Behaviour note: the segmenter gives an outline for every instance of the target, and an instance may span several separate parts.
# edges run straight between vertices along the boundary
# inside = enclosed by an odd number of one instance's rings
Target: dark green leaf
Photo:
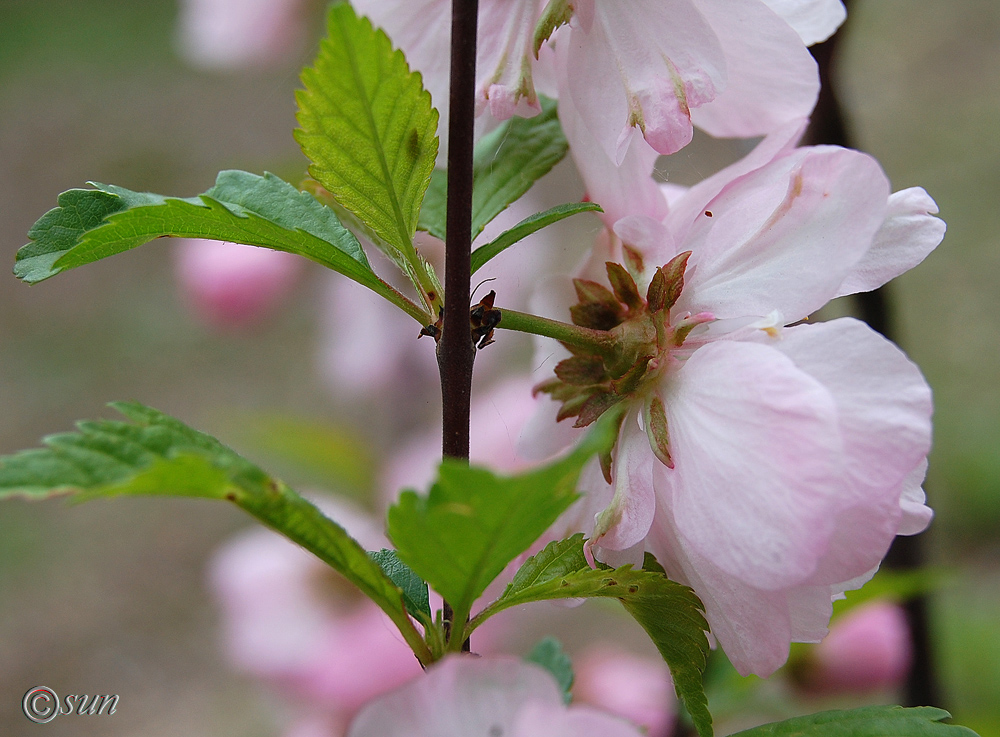
[[[371,552],[370,556],[376,561],[385,573],[402,591],[405,606],[410,613],[427,624],[432,621],[427,584],[404,563],[399,558],[395,550],[383,549],[379,551]]]
[[[509,247],[541,229],[578,213],[590,211],[604,212],[596,203],[570,203],[557,206],[528,217],[487,244],[480,247],[473,251],[471,255],[471,273],[473,274],[490,260]]]
[[[973,737],[977,734],[966,727],[941,723],[942,719],[950,718],[950,714],[944,710],[931,707],[906,708],[898,706],[870,706],[857,709],[827,711],[768,724],[736,733],[732,737]]]
[[[388,531],[401,559],[446,599],[454,609],[456,622],[463,622],[474,601],[511,560],[528,548],[576,498],[575,485],[581,469],[590,457],[612,443],[614,428],[602,422],[567,457],[535,470],[511,477],[499,476],[485,469],[466,466],[458,461],[446,459],[441,463],[438,478],[426,497],[406,490],[388,513]]]
[[[257,246],[299,254],[343,274],[377,292],[422,321],[424,314],[374,274],[356,237],[341,224],[334,212],[309,194],[301,192],[272,174],[260,176],[240,171],[222,171],[213,188],[195,198],[170,198],[155,194],[134,192],[114,185],[94,184],[95,190],[72,189],[59,195],[59,206],[42,216],[28,232],[31,241],[18,251],[14,272],[20,279],[33,284],[70,269],[121,253],[163,236],[205,238]]]
[[[50,436],[44,440],[45,448],[30,450],[0,459],[0,498],[13,497],[41,498],[73,492],[81,499],[122,494],[188,496],[229,500],[264,523],[309,550],[355,584],[390,616],[423,663],[429,661],[429,652],[404,610],[403,593],[344,529],[321,513],[315,506],[213,438],[155,410],[136,403],[116,403],[111,405],[133,422],[103,420],[78,422],[78,432]]]
[[[473,239],[501,212],[527,192],[535,182],[551,170],[567,154],[568,145],[558,120],[556,102],[540,95],[542,111],[533,118],[512,118],[484,137],[475,145],[472,226],[471,234]],[[445,239],[446,221],[447,175],[445,171],[436,171],[421,210],[419,227],[441,239]]]
[[[432,173],[429,185],[419,215],[418,228],[443,241],[446,240],[447,198],[447,171],[436,168]]]
[[[564,651],[560,642],[555,637],[546,637],[537,643],[524,659],[528,662],[534,663],[549,671],[553,676],[562,690],[564,703],[570,703],[572,699],[570,691],[574,681],[574,675],[571,659]]]
[[[558,120],[556,101],[540,96],[542,111],[533,118],[514,117],[484,137],[475,148],[472,233],[473,239],[501,212],[527,192],[535,182],[551,170],[567,153],[568,145]]]
[[[306,89],[297,92],[299,129],[294,134],[307,157],[313,162],[309,170],[342,207],[354,215],[376,243],[385,248],[401,267],[420,268],[411,242],[438,150],[437,126],[438,116],[419,73],[411,72],[401,51],[395,50],[384,32],[374,29],[368,19],[358,17],[348,3],[337,3],[330,8],[327,22],[328,37],[322,41],[314,67],[305,69],[301,77]]]
[[[535,601],[572,598],[616,598],[646,631],[670,668],[676,689],[692,717],[700,736],[711,737],[712,723],[702,682],[709,646],[705,633],[709,627],[703,616],[703,605],[691,589],[666,579],[653,559],[650,563],[652,570],[634,570],[627,565],[617,569],[590,569],[584,554],[582,533],[565,540],[555,541],[524,563],[502,595],[472,620],[470,630],[503,609]]]

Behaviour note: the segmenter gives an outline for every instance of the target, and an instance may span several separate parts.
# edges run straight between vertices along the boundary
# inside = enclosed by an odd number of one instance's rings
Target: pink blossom
[[[860,605],[832,623],[829,635],[810,653],[805,674],[807,684],[813,689],[824,692],[854,691],[859,692],[898,687],[905,678],[912,662],[912,645],[906,615],[898,605],[883,600]]]
[[[185,0],[181,5],[178,35],[178,45],[181,53],[190,63],[204,68],[226,70],[250,66],[278,63],[287,56],[303,38],[305,29],[303,0]]]
[[[816,66],[805,45],[830,34],[844,18],[839,0],[575,0],[569,27],[558,29],[553,37],[556,54],[534,54],[533,33],[546,3],[535,0],[485,0],[480,6],[477,87],[478,112],[488,109],[495,120],[538,112],[537,88],[571,101],[605,158],[620,166],[634,138],[643,138],[658,153],[674,153],[691,140],[693,122],[714,136],[762,136],[791,119],[807,116],[814,106],[819,86]],[[397,46],[403,49],[412,67],[420,70],[443,121],[447,120],[448,63],[441,49],[449,48],[451,4],[445,0],[421,0],[403,3],[386,0],[360,0],[354,5],[387,32]]]
[[[452,655],[430,667],[424,676],[370,703],[358,714],[347,733],[350,737],[530,737],[640,737],[641,731],[625,721],[585,706],[564,706],[558,686],[549,673],[537,666],[510,657],[483,657]]]
[[[363,703],[419,674],[420,666],[389,620],[372,603],[318,559],[270,530],[254,529],[230,541],[214,556],[209,579],[223,611],[223,622],[229,657],[240,669],[275,686],[307,704],[320,722],[345,723]],[[323,506],[369,550],[389,546],[374,520],[342,503],[324,502]]]
[[[257,247],[199,239],[178,239],[175,266],[178,279],[182,288],[189,297],[198,315],[211,324],[221,327],[242,326],[262,319],[293,287],[301,266],[301,259],[295,255]]]
[[[587,549],[608,563],[641,562],[643,550],[653,551],[672,578],[691,585],[704,601],[712,631],[740,673],[770,674],[786,660],[789,641],[817,641],[825,635],[833,596],[862,584],[878,565],[894,536],[922,531],[932,516],[920,489],[930,442],[930,392],[918,369],[894,345],[851,318],[788,328],[840,294],[876,287],[916,263],[940,241],[944,231],[932,201],[919,189],[890,196],[888,182],[876,162],[864,154],[833,147],[793,148],[797,125],[771,135],[748,157],[675,199],[663,220],[639,212],[621,218],[600,242],[580,276],[597,281],[605,261],[627,262],[642,295],[662,264],[672,264],[676,302],[660,313],[643,303],[622,313],[618,334],[636,341],[636,377],[625,394],[594,385],[607,401],[622,401],[626,410],[609,485],[594,462],[580,480],[589,497],[571,512],[570,523],[593,533]],[[544,398],[537,422],[529,423],[522,440],[523,447],[555,450],[544,436],[558,405]],[[581,429],[560,432],[564,442]]]
[[[599,644],[589,648],[574,660],[575,677],[573,691],[574,701],[592,705],[627,719],[646,730],[646,734],[658,737],[669,737],[676,712],[676,702],[670,671],[661,659],[642,657],[607,644]]]

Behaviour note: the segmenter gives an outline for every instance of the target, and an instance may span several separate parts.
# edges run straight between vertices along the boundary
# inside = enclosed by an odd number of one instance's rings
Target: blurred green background
[[[1000,356],[1000,5],[992,0],[871,0],[856,2],[837,75],[857,144],[880,160],[896,189],[921,185],[936,199],[949,228],[944,244],[921,266],[891,285],[902,345],[923,369],[936,395],[936,436],[927,490],[938,517],[926,537],[933,563],[948,572],[933,601],[935,637],[949,711],[985,736],[1000,735]],[[0,734],[98,735],[276,735],[274,710],[256,687],[229,671],[220,653],[216,618],[203,582],[205,561],[215,546],[247,521],[229,507],[188,500],[132,499],[72,506],[59,502],[0,504]],[[58,193],[93,180],[186,197],[209,188],[219,168],[296,172],[305,164],[291,136],[298,69],[313,54],[309,45],[277,70],[206,74],[186,67],[175,55],[175,0],[0,0],[0,262],[6,275],[31,223],[55,205]],[[106,400],[136,398],[242,447],[235,417],[273,411],[354,423],[377,449],[385,430],[326,390],[317,375],[315,346],[320,274],[312,264],[292,301],[254,330],[220,335],[195,320],[173,283],[170,244],[160,242],[31,288],[0,275],[0,454],[35,445],[43,434],[67,429],[79,418],[107,415]],[[65,719],[37,728],[19,712],[25,690],[41,683],[61,692],[120,693],[119,713],[110,719]],[[318,2],[312,13],[318,31],[323,12]]]

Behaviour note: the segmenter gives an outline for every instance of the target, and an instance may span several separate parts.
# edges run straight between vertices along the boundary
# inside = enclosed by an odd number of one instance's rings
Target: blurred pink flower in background
[[[834,621],[826,638],[809,652],[799,672],[806,686],[812,691],[823,693],[878,691],[895,688],[903,684],[912,663],[913,649],[910,630],[905,613],[899,605],[886,601],[873,601],[858,606]]]
[[[304,730],[315,724],[345,725],[355,711],[372,698],[407,681],[422,672],[418,662],[394,626],[376,606],[319,559],[270,530],[253,529],[231,540],[218,551],[210,566],[210,585],[223,612],[223,626],[228,655],[236,667],[304,704],[311,713],[294,728]],[[374,520],[344,503],[327,500],[320,503],[324,511],[341,524],[369,551],[389,546]]]
[[[235,70],[243,67],[279,64],[291,56],[305,37],[305,0],[182,0],[177,35],[178,50],[184,59],[195,66],[216,70]]]
[[[181,288],[189,299],[198,317],[217,327],[225,328],[245,326],[261,320],[293,289],[302,265],[302,258],[293,254],[239,244],[201,239],[177,239],[175,255],[175,270]]]
[[[639,656],[608,644],[602,643],[589,648],[574,660],[575,681],[573,687],[574,702],[586,703],[627,719],[645,730],[648,737],[670,737],[676,712],[676,700],[669,670],[661,659]]]
[[[350,737],[641,737],[642,732],[627,722],[587,706],[565,706],[558,686],[552,676],[542,668],[511,657],[482,657],[451,655],[429,668],[424,676],[374,701],[361,710],[348,731]]]

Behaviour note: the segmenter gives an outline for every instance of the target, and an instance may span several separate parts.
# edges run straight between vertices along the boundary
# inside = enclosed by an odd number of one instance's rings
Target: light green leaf
[[[528,191],[535,182],[550,171],[567,153],[568,145],[558,120],[556,102],[540,95],[542,112],[531,118],[512,118],[484,137],[476,144],[474,156],[472,227],[471,235],[474,240],[496,216]],[[443,240],[446,228],[447,173],[438,169],[434,174],[420,213],[419,228]]]
[[[195,198],[171,198],[149,193],[141,193],[111,185],[94,184],[95,190],[73,189],[59,195],[59,206],[42,216],[29,231],[30,242],[18,251],[14,272],[20,279],[33,284],[67,270],[126,251],[160,237],[171,236],[211,239],[264,247],[302,255],[357,281],[393,302],[423,323],[427,315],[374,274],[356,237],[343,227],[334,212],[307,193],[298,190],[270,173],[263,176],[233,170],[219,173],[215,186]]]
[[[340,206],[353,215],[371,237],[406,271],[419,275],[422,269],[412,244],[421,205],[437,155],[437,111],[432,107],[429,93],[424,90],[420,73],[411,72],[401,51],[394,50],[384,31],[374,29],[367,18],[359,18],[348,3],[337,3],[330,8],[327,22],[328,36],[323,40],[314,67],[303,70],[304,90],[297,91],[299,130],[294,131],[296,139],[311,162],[309,173],[327,189]]]
[[[670,668],[678,695],[682,699],[702,737],[711,737],[712,722],[702,681],[709,649],[702,603],[690,588],[666,579],[655,559],[650,562],[652,570],[634,570],[628,565],[613,570],[604,568],[590,569],[584,554],[582,533],[565,540],[553,542],[523,564],[502,595],[474,618],[468,627],[471,631],[491,616],[507,608],[535,601],[574,598],[617,598],[650,637]]]
[[[402,591],[405,606],[410,613],[422,621],[428,624],[432,621],[427,584],[404,563],[400,560],[395,550],[382,549],[369,554],[386,574]]]
[[[464,624],[473,602],[513,559],[529,547],[576,498],[575,486],[580,471],[589,458],[612,444],[616,426],[599,422],[570,455],[548,465],[520,475],[505,477],[449,459],[442,461],[437,480],[426,497],[406,490],[388,513],[388,532],[401,558],[452,605],[455,615],[454,622]],[[452,644],[464,641],[459,632],[453,634]]]
[[[932,707],[869,706],[857,709],[827,711],[768,724],[736,733],[732,737],[975,737],[976,733],[966,727],[941,723],[942,719],[951,718],[947,711]]]
[[[101,420],[78,422],[78,432],[45,437],[45,448],[30,450],[0,459],[0,499],[11,497],[41,498],[74,492],[81,499],[122,494],[188,496],[228,500],[324,560],[357,586],[389,615],[422,662],[429,663],[430,653],[404,610],[403,593],[346,531],[302,497],[213,438],[155,410],[136,403],[116,403],[111,405],[133,422]]]
[[[571,660],[562,647],[561,643],[555,637],[546,637],[537,643],[524,659],[528,662],[534,663],[548,670],[556,680],[562,692],[564,703],[568,704],[573,699],[570,690],[574,681],[574,674]]]
[[[490,260],[514,244],[543,228],[576,214],[583,212],[594,211],[603,212],[602,208],[594,203],[570,203],[551,208],[547,210],[530,216],[500,235],[492,241],[474,250],[471,255],[471,274],[473,274]]]

